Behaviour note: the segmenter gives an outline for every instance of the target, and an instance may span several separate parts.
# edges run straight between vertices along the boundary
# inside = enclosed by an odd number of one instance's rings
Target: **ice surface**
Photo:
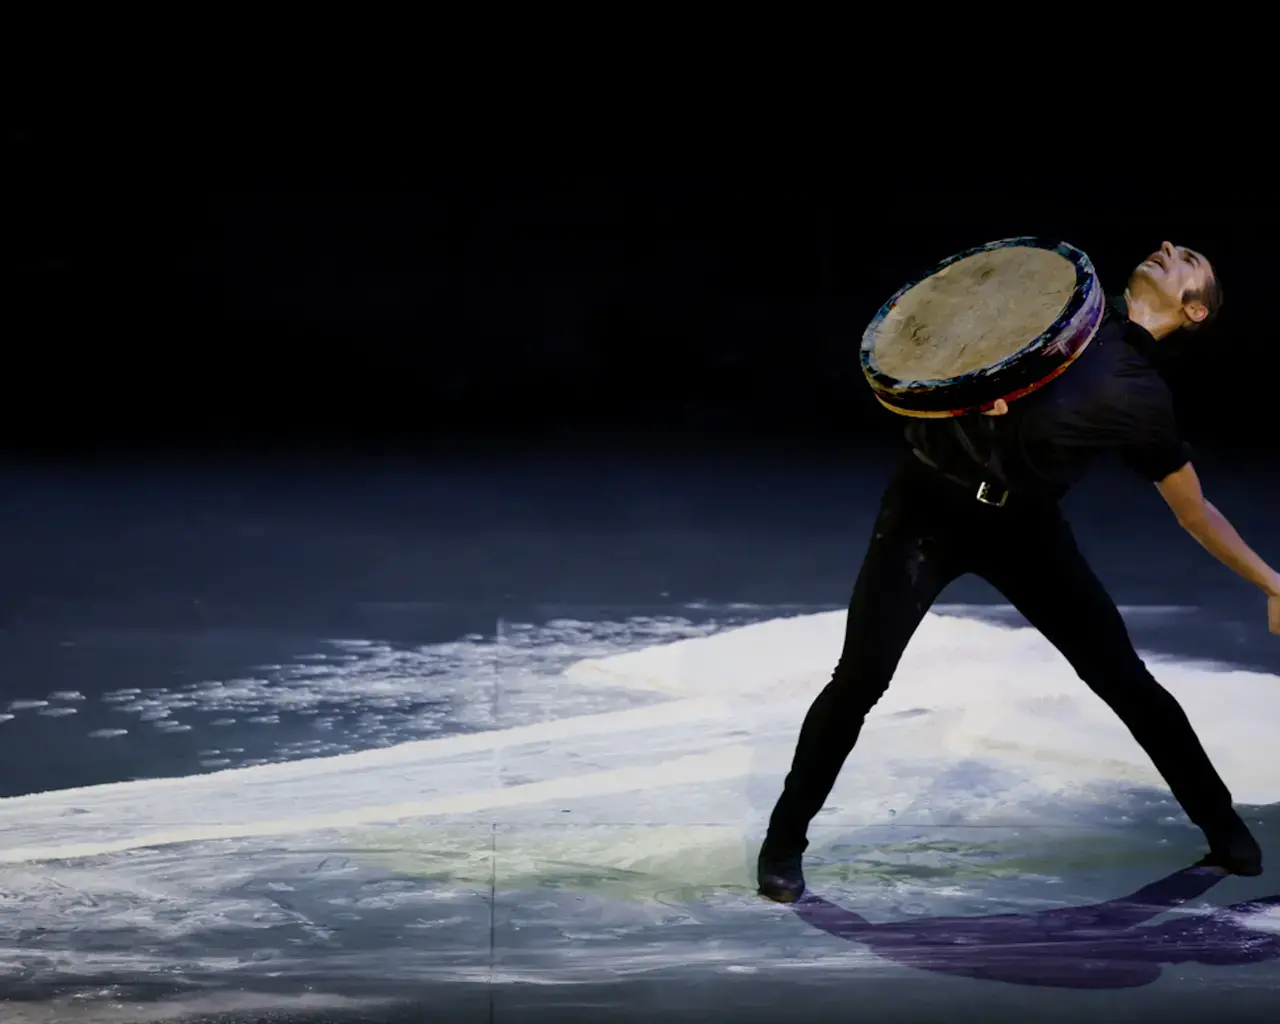
[[[539,978],[545,984],[628,962],[636,972],[681,965],[701,949],[723,970],[762,970],[804,958],[809,965],[881,962],[778,914],[751,895],[751,844],[773,803],[805,708],[827,680],[844,629],[842,612],[789,617],[603,657],[588,649],[564,671],[574,686],[651,694],[659,701],[337,756],[0,799],[0,975],[58,982],[165,976],[230,979],[246,990],[324,975],[344,998],[361,998],[360,981],[380,972],[384,984]],[[1168,794],[1132,738],[1037,633],[935,613],[921,627],[815,829],[814,880],[839,888],[847,873],[891,896],[882,915],[1026,908],[1123,895],[1097,880],[1131,869],[1136,886],[1180,862],[1183,851],[1136,855],[1097,838],[1118,807],[1177,816]],[[1240,803],[1280,803],[1280,761],[1269,755],[1280,710],[1280,676],[1151,658],[1156,675],[1180,700]],[[525,954],[490,961],[491,919],[505,942],[555,929]],[[690,942],[651,941],[653,927],[687,924]],[[769,931],[741,939],[748,918]],[[1088,893],[1069,887],[1093,870]],[[1273,929],[1270,910],[1249,927]]]

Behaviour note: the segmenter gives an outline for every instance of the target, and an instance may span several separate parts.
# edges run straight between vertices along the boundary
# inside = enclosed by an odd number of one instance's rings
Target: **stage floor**
[[[1044,642],[980,582],[959,582],[924,624],[811,835],[809,899],[784,908],[754,894],[754,855],[806,706],[825,681],[840,641],[842,610],[887,467],[619,464],[590,478],[567,459],[519,466],[141,466],[11,471],[5,478],[0,689],[0,994],[6,1023],[190,1020],[217,1022],[640,1021],[1273,1020],[1280,1014],[1280,885],[1190,870],[1203,847],[1132,740]],[[1272,861],[1280,847],[1280,759],[1272,754],[1280,707],[1280,659],[1260,599],[1183,536],[1148,487],[1105,479],[1075,500],[1082,544],[1114,592],[1152,669],[1184,705]],[[1210,495],[1264,554],[1274,557],[1276,495],[1225,471],[1208,475]]]

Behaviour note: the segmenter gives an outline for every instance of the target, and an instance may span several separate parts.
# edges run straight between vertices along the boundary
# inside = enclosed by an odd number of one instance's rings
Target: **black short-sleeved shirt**
[[[965,479],[992,478],[990,452],[995,452],[995,465],[1011,487],[1059,499],[1083,476],[1095,457],[1112,450],[1147,480],[1157,482],[1186,465],[1191,456],[1177,429],[1172,394],[1155,365],[1155,341],[1147,331],[1130,321],[1122,298],[1109,302],[1103,324],[1080,358],[1066,372],[1034,393],[1011,403],[1009,414],[1003,417],[966,416],[952,420],[912,420],[906,430],[908,441],[942,469]],[[956,431],[963,431],[969,442],[967,446]]]

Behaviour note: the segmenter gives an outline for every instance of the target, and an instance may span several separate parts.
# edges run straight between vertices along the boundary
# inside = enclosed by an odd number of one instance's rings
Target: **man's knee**
[[[1127,652],[1118,652],[1107,658],[1091,657],[1072,665],[1081,680],[1110,706],[1117,709],[1145,707],[1162,704],[1176,704],[1176,700],[1156,679],[1138,654],[1131,649]]]
[[[1138,654],[1134,650],[1109,652],[1094,651],[1072,660],[1072,668],[1083,681],[1089,684],[1126,683],[1130,685],[1139,684],[1144,685],[1155,680]]]
[[[887,690],[896,669],[896,661],[891,663],[881,659],[861,657],[845,657],[840,660],[834,670],[825,692],[829,700],[838,704],[844,713],[865,714],[878,702]]]

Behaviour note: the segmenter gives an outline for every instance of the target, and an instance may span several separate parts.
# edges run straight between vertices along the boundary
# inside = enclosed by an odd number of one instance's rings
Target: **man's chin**
[[[1137,288],[1144,289],[1150,289],[1156,287],[1156,279],[1153,269],[1144,264],[1137,267],[1132,272],[1128,281],[1128,287],[1131,291]]]

